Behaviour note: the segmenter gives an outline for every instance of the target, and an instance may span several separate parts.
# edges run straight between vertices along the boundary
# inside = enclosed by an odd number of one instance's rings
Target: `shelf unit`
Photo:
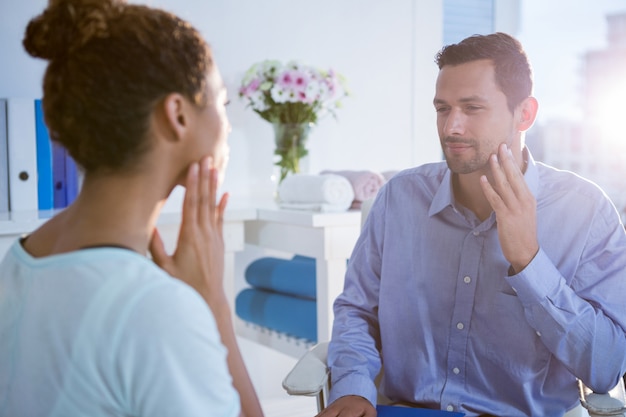
[[[317,342],[330,340],[333,319],[332,304],[342,290],[347,263],[360,232],[361,224],[361,212],[357,210],[337,213],[328,213],[275,209],[257,209],[257,219],[245,222],[245,242],[262,248],[313,257],[316,261]],[[251,324],[237,318],[236,323],[237,334],[297,358],[311,347],[311,342],[292,337]]]

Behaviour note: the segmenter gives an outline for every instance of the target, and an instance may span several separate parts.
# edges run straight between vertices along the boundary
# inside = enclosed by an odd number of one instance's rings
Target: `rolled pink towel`
[[[361,202],[375,197],[378,191],[386,181],[382,174],[373,171],[365,170],[342,170],[336,171],[326,170],[321,172],[321,174],[331,174],[340,175],[347,178],[353,187],[355,196],[353,201],[352,208],[359,208]]]

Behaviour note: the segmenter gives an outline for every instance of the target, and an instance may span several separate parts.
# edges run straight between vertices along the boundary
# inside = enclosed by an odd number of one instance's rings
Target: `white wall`
[[[223,190],[231,192],[231,200],[270,197],[276,186],[269,181],[273,170],[273,134],[270,125],[244,106],[236,94],[242,75],[251,64],[264,59],[298,60],[320,67],[332,67],[346,77],[353,96],[345,100],[343,109],[338,112],[338,120],[325,119],[313,130],[309,143],[310,156],[308,162],[310,173],[325,169],[368,169],[377,170],[400,169],[440,159],[440,149],[435,126],[435,114],[432,104],[437,67],[433,59],[442,42],[442,0],[318,0],[309,2],[285,0],[154,0],[144,2],[171,11],[188,20],[200,30],[213,47],[216,60],[230,93],[229,114],[233,128],[230,138],[231,158]],[[30,58],[23,50],[21,42],[27,22],[45,7],[47,0],[0,0],[0,97],[22,96],[41,97],[41,83],[45,62]],[[266,398],[281,395],[280,381],[294,363],[292,359],[250,342],[242,341],[241,347],[260,396]],[[249,246],[245,253],[239,254],[237,272],[241,278],[244,266],[259,253]],[[181,189],[168,208],[177,209]],[[499,19],[507,21],[505,10],[499,9]]]
[[[154,0],[147,3],[173,12],[188,20],[199,29],[213,47],[216,60],[230,92],[229,114],[233,128],[230,138],[231,158],[224,187],[234,199],[270,195],[275,186],[269,181],[273,170],[273,133],[270,125],[244,106],[236,94],[243,73],[252,63],[269,58],[283,60],[297,59],[311,65],[334,68],[346,77],[353,96],[345,100],[337,119],[323,119],[313,131],[309,140],[309,170],[314,173],[324,169],[369,169],[376,170],[399,169],[438,159],[440,154],[432,102],[437,67],[432,60],[441,43],[441,0],[395,0],[391,2],[376,0],[319,0],[312,2],[281,0]],[[47,0],[30,0],[26,2],[0,0],[0,80],[0,96],[40,96],[44,62],[30,58],[23,50],[21,43],[26,23],[46,6]]]

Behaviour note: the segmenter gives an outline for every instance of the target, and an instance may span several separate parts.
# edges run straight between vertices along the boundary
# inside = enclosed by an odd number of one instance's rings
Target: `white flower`
[[[288,92],[279,85],[277,84],[272,87],[270,91],[271,97],[276,103],[284,103],[288,101],[289,96]]]
[[[262,111],[268,110],[268,106],[265,100],[265,94],[260,90],[258,90],[248,96],[250,103],[251,107],[255,110]]]

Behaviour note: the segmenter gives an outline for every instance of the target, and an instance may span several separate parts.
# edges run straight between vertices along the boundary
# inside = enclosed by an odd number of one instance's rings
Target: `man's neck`
[[[480,174],[475,173],[469,174],[460,174],[452,173],[452,188],[454,197],[456,202],[473,212],[481,222],[487,219],[493,210],[482,190],[480,183]]]

